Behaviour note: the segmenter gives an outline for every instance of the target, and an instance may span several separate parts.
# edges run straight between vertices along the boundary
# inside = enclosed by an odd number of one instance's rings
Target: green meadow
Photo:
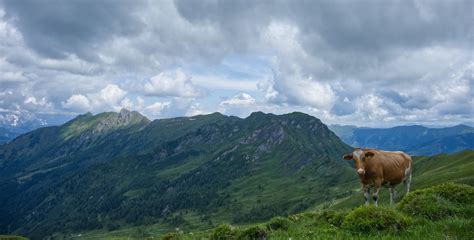
[[[465,151],[450,155],[444,154],[431,157],[414,157],[414,170],[413,191],[408,196],[404,195],[403,185],[398,187],[399,196],[396,206],[389,206],[388,189],[382,189],[380,200],[381,204],[378,208],[362,206],[363,202],[363,195],[357,188],[357,183],[348,183],[339,189],[355,188],[352,194],[311,207],[310,210],[286,216],[275,217],[268,221],[239,224],[218,223],[215,219],[213,223],[218,226],[211,228],[212,224],[191,212],[182,216],[188,224],[185,228],[173,227],[166,224],[158,224],[126,228],[114,231],[96,231],[72,235],[57,235],[58,238],[93,239],[265,239],[401,239],[474,239],[474,187],[472,187],[474,172],[474,151]],[[295,192],[304,190],[295,188]]]

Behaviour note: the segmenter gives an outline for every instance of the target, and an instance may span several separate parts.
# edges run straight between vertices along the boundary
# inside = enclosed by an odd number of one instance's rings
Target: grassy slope
[[[417,223],[404,232],[379,236],[357,236],[347,231],[342,231],[338,228],[324,222],[318,221],[309,217],[304,217],[308,214],[298,214],[296,224],[292,224],[287,231],[275,231],[270,234],[271,239],[287,239],[291,237],[314,239],[322,239],[334,237],[341,239],[359,237],[363,239],[394,239],[403,238],[407,239],[429,235],[436,239],[444,239],[448,236],[460,234],[460,239],[467,234],[466,229],[473,226],[472,220],[454,217],[435,222],[427,221],[423,219],[416,219]],[[431,157],[418,157],[414,159],[414,171],[413,190],[424,188],[446,182],[458,182],[473,185],[474,167],[474,151],[463,151],[452,155],[443,154]],[[281,191],[275,192],[266,192],[265,188],[261,189],[255,188],[253,192],[238,192],[238,186],[248,184],[255,181],[262,182],[262,185],[272,184],[273,175],[260,175],[255,179],[248,179],[236,185],[235,197],[243,198],[242,194],[247,194],[248,204],[252,205],[261,197],[272,197],[286,194],[289,199],[294,198],[296,202],[301,200],[298,195],[307,190],[301,182],[313,180],[305,179],[297,183],[288,182],[286,187],[282,186]],[[157,237],[167,232],[176,230],[175,228],[164,224],[156,224],[149,226],[132,227],[110,232],[99,231],[89,232],[81,235],[80,239],[116,239],[141,238],[149,236]],[[328,191],[339,192],[341,198],[332,200],[309,209],[318,211],[330,208],[345,211],[363,203],[363,197],[358,188],[358,183],[355,177],[354,181],[332,187]],[[191,225],[200,226],[196,229],[209,229],[211,225],[202,220],[193,211],[183,216]],[[181,235],[188,239],[207,237],[210,231]],[[388,191],[384,188],[381,193],[381,206],[388,205]],[[223,222],[228,219],[224,212],[220,212]],[[243,229],[253,224],[241,225],[237,228]],[[399,193],[404,191],[403,186],[399,186]],[[403,194],[399,194],[401,200]],[[348,192],[348,188],[353,190]]]
[[[452,155],[444,154],[431,157],[420,157],[415,159],[414,172],[415,179],[413,183],[415,188],[427,187],[442,182],[452,181],[474,185],[474,151],[470,150],[466,150]]]
[[[287,218],[279,218],[280,222],[274,220],[264,223],[251,225],[232,227],[232,238],[226,237],[220,239],[256,239],[248,237],[249,232],[264,231],[268,239],[390,239],[473,239],[474,235],[472,231],[474,224],[472,215],[474,206],[474,188],[471,186],[451,185],[446,188],[439,186],[424,189],[416,192],[414,196],[420,196],[434,194],[438,196],[451,192],[452,187],[465,189],[463,195],[457,195],[456,199],[463,199],[462,204],[453,199],[452,195],[444,198],[442,208],[446,205],[460,208],[459,214],[446,215],[437,220],[424,216],[417,216],[401,210],[404,203],[399,203],[396,208],[381,204],[378,208],[368,207],[360,207],[355,210],[325,210],[292,215]],[[87,235],[81,235],[82,239],[151,239],[163,232],[157,225],[147,228],[141,227],[113,232],[108,234],[98,233]],[[215,230],[192,232],[186,232],[176,229],[167,235],[179,240],[198,239],[208,239],[213,236]],[[368,219],[372,224],[368,225],[373,227],[370,233],[356,229],[351,228],[351,222],[363,222],[368,220],[363,215],[357,215],[356,220],[347,217],[358,210],[369,213]],[[391,224],[389,219],[399,219],[404,218],[409,223],[403,227],[399,226],[395,228]],[[426,204],[412,201],[411,204],[416,204],[423,209],[431,209],[430,207],[426,208]],[[376,212],[384,213],[382,218],[378,215],[372,215]],[[396,218],[389,214],[391,211],[397,214]],[[276,228],[274,222],[280,223]],[[435,209],[434,213],[441,212]]]
[[[19,236],[11,235],[0,235],[0,240],[27,240],[28,238],[23,237]]]
[[[415,157],[413,160],[414,164],[414,168],[412,186],[412,190],[423,188],[446,182],[456,182],[474,185],[474,151],[470,150],[466,150],[453,154],[444,154],[428,157]],[[335,200],[334,208],[345,208],[357,206],[363,203],[364,199],[362,192],[360,190],[359,185],[356,185],[354,191],[356,192],[355,196],[349,196],[344,199]],[[389,202],[389,193],[388,189],[382,188],[381,193],[380,202],[388,204]],[[402,183],[397,187],[398,197],[400,200],[406,191]]]

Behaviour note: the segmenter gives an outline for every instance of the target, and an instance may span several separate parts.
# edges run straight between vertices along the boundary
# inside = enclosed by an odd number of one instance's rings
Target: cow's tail
[[[410,156],[406,155],[408,157],[409,163],[408,167],[409,168],[405,169],[405,177],[404,184],[406,188],[406,193],[407,195],[410,191],[410,188],[412,179],[413,165],[412,160]]]

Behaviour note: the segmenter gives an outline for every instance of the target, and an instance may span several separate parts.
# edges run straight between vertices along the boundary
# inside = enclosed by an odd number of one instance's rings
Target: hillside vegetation
[[[195,239],[354,239],[467,239],[472,239],[474,235],[472,231],[474,224],[473,220],[474,214],[474,187],[463,184],[446,183],[432,187],[416,190],[393,207],[384,205],[378,207],[368,206],[363,206],[347,209],[329,209],[313,211],[291,215],[287,217],[276,217],[267,222],[251,225],[237,226],[226,224],[222,224],[215,228],[205,231],[190,232],[177,229],[162,235],[160,239],[176,239],[180,240]],[[99,235],[84,235],[79,238],[84,239],[110,239],[151,238],[156,235],[143,228],[128,231],[127,235],[119,232]]]
[[[177,228],[184,233],[206,231],[222,224],[231,224],[243,229],[247,226],[256,227],[252,231],[259,232],[258,224],[279,216],[286,216],[325,209],[337,209],[337,214],[330,218],[339,221],[342,215],[363,203],[357,176],[350,162],[340,158],[352,148],[345,144],[318,119],[302,113],[276,115],[257,112],[244,119],[215,114],[150,121],[139,113],[123,110],[119,113],[85,114],[61,126],[42,128],[21,136],[0,148],[0,191],[7,194],[0,194],[0,231],[40,239],[51,237],[55,239],[82,238],[90,239],[158,237]],[[414,190],[449,181],[472,184],[474,151],[465,151],[456,154],[414,158]],[[411,226],[403,214],[395,210],[388,215],[401,218],[392,223],[400,227]],[[291,229],[298,225],[281,218],[271,226],[286,225]],[[381,203],[388,203],[388,191],[382,190]],[[305,226],[298,231],[307,231]],[[375,212],[382,216],[386,212]],[[230,230],[223,227],[222,232]]]
[[[413,186],[415,190],[408,197],[404,197],[404,190],[402,186],[397,188],[400,194],[397,206],[393,208],[389,206],[388,189],[382,189],[379,201],[383,205],[378,209],[362,207],[364,199],[362,193],[358,189],[357,181],[355,178],[352,194],[314,206],[312,210],[297,214],[277,217],[268,222],[252,224],[238,224],[227,222],[215,229],[198,232],[194,229],[180,227],[177,232],[174,227],[160,224],[128,228],[110,232],[99,231],[82,234],[81,239],[116,239],[152,237],[159,237],[168,232],[166,236],[175,237],[169,239],[193,239],[212,238],[218,232],[226,232],[235,239],[245,239],[244,235],[250,232],[264,231],[268,239],[298,239],[302,238],[311,239],[326,239],[336,237],[336,239],[358,238],[367,239],[424,239],[428,236],[432,239],[472,239],[472,232],[474,213],[474,200],[472,183],[474,156],[474,151],[465,151],[454,154],[444,154],[431,157],[414,157],[414,173]],[[385,226],[378,223],[388,223],[387,229],[379,230]],[[344,222],[346,218],[354,218],[357,220]],[[354,225],[355,221],[363,225]],[[363,227],[363,231],[356,230]],[[366,235],[367,230],[372,233]],[[366,222],[360,222],[365,218]]]
[[[339,157],[352,149],[342,142],[319,120],[306,114],[296,113],[281,115],[254,113],[245,119],[225,116],[218,113],[187,118],[179,118],[150,121],[136,112],[123,111],[119,113],[85,114],[59,127],[42,128],[24,135],[0,147],[0,180],[2,192],[9,192],[0,196],[0,230],[5,232],[10,229],[17,233],[37,239],[52,235],[57,236],[90,231],[106,231],[157,224],[161,226],[160,230],[178,227],[188,229],[209,229],[222,222],[243,224],[267,220],[274,216],[297,213],[333,198],[348,195],[356,184],[351,165]]]

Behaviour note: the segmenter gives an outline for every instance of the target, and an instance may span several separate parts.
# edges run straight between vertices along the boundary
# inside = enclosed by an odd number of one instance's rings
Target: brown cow
[[[359,176],[362,187],[364,191],[365,200],[365,204],[369,205],[370,188],[374,187],[373,197],[375,206],[378,206],[378,194],[381,186],[386,186],[390,188],[390,205],[394,203],[396,196],[395,187],[402,182],[405,184],[407,193],[409,193],[412,176],[412,159],[408,154],[399,151],[395,152],[384,151],[373,149],[367,149],[355,148],[352,153],[342,156],[346,160],[354,160],[356,169]]]

